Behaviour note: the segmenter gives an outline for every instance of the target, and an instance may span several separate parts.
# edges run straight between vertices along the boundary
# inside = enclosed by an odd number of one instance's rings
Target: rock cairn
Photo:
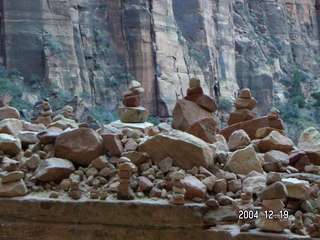
[[[0,103],[0,107],[9,107],[10,105],[11,98],[9,94],[3,94],[5,95],[1,96]]]
[[[134,199],[134,193],[131,187],[130,186],[130,179],[134,170],[136,170],[136,166],[132,163],[130,159],[125,157],[122,157],[118,159],[118,166],[117,164],[120,184],[118,185],[117,198],[117,199],[122,200],[130,200]]]
[[[170,174],[171,181],[172,179],[173,181],[173,194],[171,198],[170,199],[170,203],[177,205],[183,205],[186,192],[186,190],[183,182],[181,181],[185,178],[185,174],[184,173],[180,171],[177,171]]]
[[[63,111],[63,116],[66,118],[74,120],[72,119],[74,119],[73,108],[72,106],[68,105],[67,105],[62,109]]]
[[[227,123],[230,125],[249,120],[254,119],[256,116],[256,112],[252,111],[257,105],[257,101],[251,96],[251,92],[250,89],[244,89],[240,91],[239,96],[234,103],[235,111],[231,113]]]
[[[128,91],[127,91],[123,93],[123,98],[122,102],[124,106],[125,107],[119,107],[118,111],[119,115],[121,121],[125,123],[143,123],[147,121],[149,114],[149,113],[145,108],[140,105],[141,103],[141,96],[144,91],[144,90],[141,86],[141,84],[137,81],[134,80],[129,83]]]
[[[44,101],[43,101],[41,106],[42,108],[41,113],[41,117],[40,115],[39,119],[35,122],[39,124],[41,123],[45,125],[46,126],[47,126],[52,123],[52,117],[51,119],[52,113],[51,107],[49,103],[50,102]]]

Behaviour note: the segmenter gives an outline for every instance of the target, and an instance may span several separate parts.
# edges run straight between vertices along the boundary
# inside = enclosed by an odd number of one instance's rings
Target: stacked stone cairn
[[[36,123],[41,124],[41,123],[45,125],[46,126],[47,126],[52,123],[52,117],[51,119],[52,113],[51,107],[49,103],[50,102],[44,101],[43,100],[41,107],[42,107],[41,114],[41,115],[36,122]]]
[[[119,178],[120,184],[118,185],[117,198],[117,199],[122,200],[133,200],[134,198],[134,193],[131,187],[130,186],[130,180],[133,172],[137,170],[135,165],[133,164],[129,158],[124,157],[120,157],[118,160],[118,166],[117,164]]]
[[[149,113],[145,108],[140,105],[141,103],[141,96],[144,91],[144,90],[141,86],[141,84],[137,81],[134,80],[129,83],[128,91],[127,91],[123,93],[123,98],[122,102],[124,106],[123,107],[119,107],[118,111],[120,118],[121,121],[125,123],[143,123],[147,121],[149,114]]]
[[[74,120],[72,119],[74,119],[73,108],[72,106],[68,105],[67,105],[62,109],[63,111],[63,116],[66,118]]]
[[[251,96],[251,92],[250,89],[244,89],[240,91],[239,95],[234,104],[234,106],[236,110],[230,114],[230,116],[227,123],[230,125],[249,120],[254,119],[256,116],[256,112],[252,111],[257,105],[257,101]]]
[[[9,94],[5,94],[1,97],[0,102],[0,107],[9,107],[10,105],[11,98]]]
[[[186,192],[185,185],[184,187],[183,179],[185,178],[185,174],[181,171],[177,171],[170,174],[171,181],[172,179],[173,181],[173,194],[171,198],[170,199],[170,203],[177,205],[183,205]]]

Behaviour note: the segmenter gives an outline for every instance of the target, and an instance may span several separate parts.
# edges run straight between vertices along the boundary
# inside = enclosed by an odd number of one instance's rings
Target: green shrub
[[[232,108],[232,104],[231,100],[227,99],[229,98],[222,97],[219,102],[218,107],[219,110],[228,111],[230,111]]]
[[[93,108],[91,108],[88,112],[89,114],[101,124],[104,124],[109,123],[118,119],[118,114],[115,112],[113,112],[107,111],[105,107],[103,106],[97,106]]]

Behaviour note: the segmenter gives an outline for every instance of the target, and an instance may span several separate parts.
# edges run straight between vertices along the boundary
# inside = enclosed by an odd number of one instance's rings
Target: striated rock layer
[[[7,69],[18,69],[23,75],[28,85],[56,86],[80,96],[88,96],[94,103],[107,105],[112,110],[119,101],[120,94],[131,80],[136,79],[142,83],[145,93],[142,103],[153,115],[165,116],[170,115],[177,98],[182,98],[188,86],[188,80],[192,77],[200,78],[205,94],[213,96],[213,82],[219,79],[223,97],[233,98],[238,89],[248,87],[259,103],[258,112],[265,112],[271,104],[285,102],[285,87],[280,83],[280,79],[292,79],[295,69],[307,73],[309,80],[303,86],[304,92],[319,87],[317,76],[319,65],[319,34],[317,4],[315,0],[293,1],[187,0],[125,0],[113,1],[83,0],[79,1],[67,0],[2,0],[0,5],[1,19],[1,42],[0,59]]]

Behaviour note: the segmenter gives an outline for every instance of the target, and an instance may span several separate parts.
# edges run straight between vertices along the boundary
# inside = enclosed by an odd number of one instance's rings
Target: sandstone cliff
[[[146,91],[144,105],[155,115],[166,116],[170,115],[176,99],[181,98],[186,91],[189,77],[200,77],[206,94],[213,95],[213,83],[215,79],[220,81],[223,96],[232,98],[239,88],[249,87],[260,104],[258,109],[262,114],[273,104],[286,103],[288,96],[287,85],[296,75],[304,81],[298,82],[305,94],[319,89],[319,41],[320,1],[316,0],[165,0],[15,0],[1,0],[1,49],[0,54],[2,64],[8,69],[17,69],[23,74],[25,83],[29,85],[38,86],[39,91],[50,86],[55,86],[91,100],[93,104],[106,105],[111,109],[117,106],[122,92],[133,78],[139,80]]]

